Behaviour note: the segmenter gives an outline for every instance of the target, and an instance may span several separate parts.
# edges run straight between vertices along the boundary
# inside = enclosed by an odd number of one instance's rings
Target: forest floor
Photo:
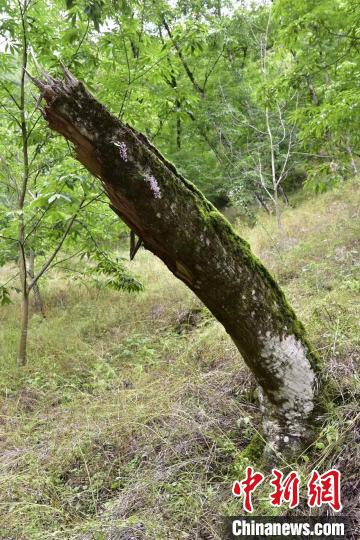
[[[185,286],[175,279],[160,261],[142,249],[130,267],[145,283],[145,291],[136,295],[97,288],[53,273],[42,286],[47,319],[33,313],[30,324],[28,365],[20,370],[14,365],[18,331],[18,302],[0,309],[0,483],[0,540],[31,540],[220,539],[219,516],[241,514],[240,501],[231,496],[231,486],[249,464],[261,470],[261,461],[254,445],[248,446],[261,427],[255,382],[226,333]],[[273,219],[261,214],[254,229],[238,223],[238,230],[279,280],[324,362],[326,377],[332,381],[328,397],[328,411],[316,442],[291,467],[299,471],[304,482],[314,467],[323,472],[333,467],[341,469],[344,513],[355,515],[359,488],[360,432],[358,364],[360,347],[356,308],[360,286],[357,273],[359,257],[359,190],[356,182],[349,182],[323,195],[296,194],[283,214],[286,239],[281,248]],[[266,487],[260,487],[253,497],[257,515],[286,514],[286,507],[272,510],[267,500]],[[297,513],[306,504],[303,496]]]

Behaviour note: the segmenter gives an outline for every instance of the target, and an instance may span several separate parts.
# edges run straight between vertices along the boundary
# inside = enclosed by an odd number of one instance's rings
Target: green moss
[[[265,445],[265,441],[257,432],[245,449],[237,453],[231,468],[231,474],[233,478],[238,478],[243,476],[247,466],[259,466],[262,464]]]
[[[319,357],[309,342],[307,338],[305,329],[303,325],[288,302],[283,291],[273,276],[264,266],[258,258],[253,254],[249,243],[241,238],[222,214],[215,209],[207,213],[207,221],[210,222],[213,228],[233,250],[246,260],[246,264],[251,267],[254,273],[260,274],[272,294],[274,302],[281,306],[281,311],[277,309],[273,309],[273,317],[278,319],[282,327],[288,325],[289,329],[307,348],[309,352],[309,359],[312,367],[316,373],[321,373],[322,364]],[[272,309],[270,301],[268,309]]]
[[[248,446],[244,449],[242,453],[242,457],[245,457],[254,462],[260,462],[262,458],[265,446],[265,442],[263,438],[257,433],[252,439]]]

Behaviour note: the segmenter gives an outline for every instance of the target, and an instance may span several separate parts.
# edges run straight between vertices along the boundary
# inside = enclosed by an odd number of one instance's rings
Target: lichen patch
[[[271,401],[279,407],[282,415],[290,433],[295,434],[304,429],[304,418],[308,417],[314,408],[315,387],[316,377],[308,359],[304,345],[293,335],[282,338],[278,336],[269,337],[268,331],[263,339],[263,348],[261,356],[267,368],[279,383],[278,388],[271,393]]]

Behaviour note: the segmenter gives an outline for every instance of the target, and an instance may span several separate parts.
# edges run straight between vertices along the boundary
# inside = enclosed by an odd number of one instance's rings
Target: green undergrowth
[[[31,314],[28,366],[20,370],[14,365],[18,328],[18,300],[0,309],[0,454],[0,539],[33,540],[108,540],[112,538],[175,539],[220,539],[219,516],[241,513],[240,502],[231,496],[232,480],[240,478],[249,464],[263,471],[261,422],[255,382],[227,335],[196,298],[150,254],[142,249],[131,266],[144,282],[145,291],[136,295],[98,288],[54,274],[41,284],[47,319]],[[237,223],[237,229],[276,278],[307,329],[309,337],[324,364],[329,385],[326,414],[322,420],[323,426],[315,443],[303,452],[296,464],[278,463],[277,468],[296,467],[305,482],[313,467],[323,471],[337,466],[343,474],[343,497],[347,513],[353,513],[357,501],[353,482],[357,479],[359,412],[357,301],[360,289],[358,276],[359,200],[356,182],[350,182],[327,194],[290,200],[291,207],[283,210],[284,236],[280,238],[273,218],[259,214],[254,228]],[[257,515],[274,513],[267,501],[268,488],[260,488],[253,497]],[[286,507],[275,512],[284,514]]]

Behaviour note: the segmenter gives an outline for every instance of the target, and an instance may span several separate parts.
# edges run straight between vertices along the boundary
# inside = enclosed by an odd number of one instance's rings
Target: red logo
[[[284,501],[285,502],[289,503],[289,508],[295,508],[299,503],[299,491],[300,481],[298,473],[295,471],[290,472],[283,480],[284,475],[280,470],[272,469],[273,478],[270,483],[275,489],[270,495],[270,504],[273,506],[280,507]]]
[[[307,485],[308,506],[311,508],[316,507],[320,507],[324,504],[328,504],[334,511],[340,511],[342,507],[340,493],[340,472],[334,469],[332,469],[320,475],[316,469],[312,473]],[[299,505],[300,487],[300,479],[298,471],[291,471],[286,476],[279,470],[273,468],[270,484],[274,489],[269,496],[269,501],[272,506],[279,507],[284,503],[288,504],[290,509],[294,508]],[[250,466],[246,468],[245,478],[242,480],[237,480],[233,483],[232,490],[233,495],[237,497],[243,496],[243,507],[246,512],[254,512],[251,495],[264,480],[265,478],[263,474],[259,472],[254,472],[254,468]]]
[[[258,472],[254,473],[254,469],[251,467],[247,467],[245,479],[240,482],[235,480],[232,491],[234,495],[238,497],[242,494],[244,495],[243,503],[243,507],[246,512],[253,512],[253,508],[251,496],[252,492],[262,483],[264,479],[264,475]]]
[[[312,508],[315,507],[320,507],[324,504],[328,504],[334,511],[340,511],[342,508],[340,497],[340,472],[334,469],[332,469],[321,475],[320,475],[317,470],[314,470],[307,485],[308,491],[308,506]]]

